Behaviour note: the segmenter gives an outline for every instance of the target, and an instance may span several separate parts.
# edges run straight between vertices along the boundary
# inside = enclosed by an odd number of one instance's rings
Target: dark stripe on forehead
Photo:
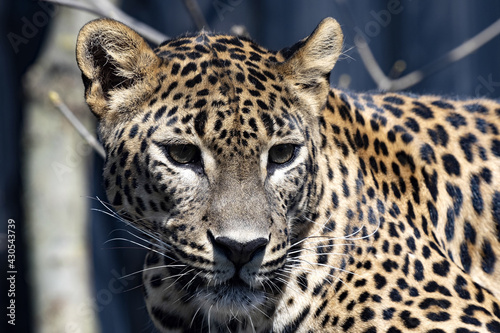
[[[206,111],[201,111],[196,115],[195,120],[195,125],[194,123],[195,130],[199,136],[203,136],[205,133],[205,128],[207,120],[207,115]]]

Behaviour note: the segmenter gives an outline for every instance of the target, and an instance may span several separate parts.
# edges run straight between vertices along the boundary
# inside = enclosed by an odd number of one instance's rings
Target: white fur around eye
[[[307,147],[300,145],[295,152],[295,156],[292,161],[288,164],[278,168],[274,169],[272,173],[269,178],[270,181],[277,182],[281,179],[285,179],[287,176],[287,172],[288,172],[302,162],[303,162],[306,157],[307,153]],[[268,176],[269,156],[269,150],[267,150],[262,153],[261,158],[261,167],[263,178],[264,182]]]

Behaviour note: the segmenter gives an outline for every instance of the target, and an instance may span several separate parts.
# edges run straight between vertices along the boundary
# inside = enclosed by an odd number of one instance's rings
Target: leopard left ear
[[[88,23],[81,29],[77,39],[76,55],[78,65],[81,71],[86,90],[85,94],[87,102],[93,112],[99,119],[110,118],[133,112],[147,97],[154,89],[157,70],[161,64],[161,60],[154,52],[143,38],[130,28],[119,22],[108,19],[98,19]]]
[[[282,51],[282,55],[287,59],[284,62],[279,64],[277,69],[283,76],[286,81],[290,82],[298,89],[300,93],[304,92],[306,96],[310,97],[308,102],[315,104],[320,103],[317,107],[320,108],[325,101],[329,88],[329,75],[341,53],[343,41],[343,35],[340,26],[337,21],[330,17],[324,19],[317,27],[309,37],[299,42],[291,48],[286,51]]]

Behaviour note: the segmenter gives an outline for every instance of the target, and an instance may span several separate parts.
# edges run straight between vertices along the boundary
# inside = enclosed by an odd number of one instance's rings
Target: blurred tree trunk
[[[90,114],[83,100],[83,89],[74,56],[75,41],[79,28],[92,17],[80,11],[58,8],[53,17],[51,33],[42,55],[27,75],[25,89],[28,98],[24,140],[26,159],[24,174],[26,181],[26,191],[25,195],[28,243],[30,247],[30,269],[34,303],[35,332],[48,333],[76,332],[81,333],[96,332],[95,302],[90,279],[89,241],[87,224],[89,211],[88,186],[89,159],[92,155],[90,147],[81,139],[75,130],[50,103],[48,97],[49,90],[56,90],[86,126],[92,127]]]

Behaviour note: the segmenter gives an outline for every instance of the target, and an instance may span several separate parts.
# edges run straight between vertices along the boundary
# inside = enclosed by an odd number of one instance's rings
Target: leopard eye
[[[196,163],[200,161],[201,157],[201,153],[199,148],[194,145],[190,144],[174,144],[168,146],[168,154],[173,161],[180,164]]]
[[[291,144],[280,144],[274,146],[269,150],[268,159],[269,163],[278,164],[283,164],[288,162],[292,160],[295,154],[295,145]]]

